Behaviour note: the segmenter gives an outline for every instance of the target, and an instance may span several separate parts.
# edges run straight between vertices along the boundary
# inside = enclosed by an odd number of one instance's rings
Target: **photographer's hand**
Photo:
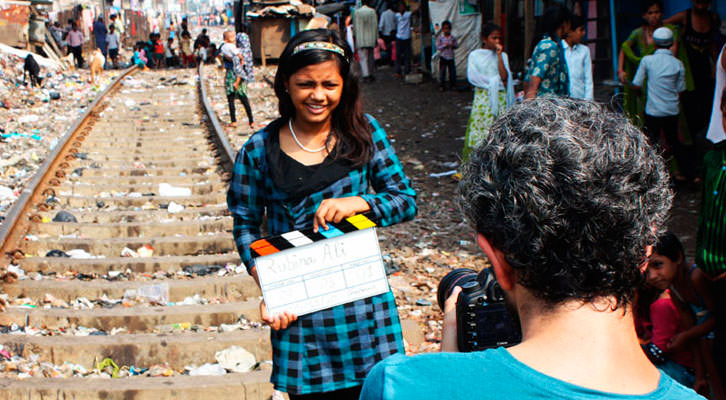
[[[452,291],[451,295],[447,298],[444,307],[444,314],[442,331],[441,352],[458,352],[457,331],[456,308],[456,304],[460,293],[462,289],[457,285]]]

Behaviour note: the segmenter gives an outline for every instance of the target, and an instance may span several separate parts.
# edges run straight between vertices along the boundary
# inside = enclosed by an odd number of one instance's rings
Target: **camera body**
[[[463,352],[479,351],[490,348],[502,347],[508,347],[521,342],[521,330],[517,316],[509,310],[505,301],[503,292],[490,269],[483,269],[478,275],[475,271],[468,269],[458,269],[451,272],[444,277],[439,285],[438,296],[439,305],[443,311],[445,301],[455,286],[460,286],[462,290],[459,295],[456,308],[457,326],[457,339],[459,350]]]

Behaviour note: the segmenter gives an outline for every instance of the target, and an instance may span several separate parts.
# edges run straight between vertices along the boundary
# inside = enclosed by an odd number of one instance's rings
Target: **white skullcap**
[[[673,41],[673,32],[669,28],[665,27],[660,27],[654,31],[653,36],[655,44],[662,47],[667,47],[672,45]]]

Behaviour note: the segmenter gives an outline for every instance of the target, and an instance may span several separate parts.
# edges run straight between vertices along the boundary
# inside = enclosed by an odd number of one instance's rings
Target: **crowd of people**
[[[302,316],[290,314],[269,315],[263,301],[260,314],[273,329],[273,384],[292,399],[323,398],[397,399],[416,398],[629,398],[652,399],[726,398],[726,203],[722,199],[726,184],[726,63],[713,38],[717,23],[708,1],[693,0],[693,8],[663,20],[663,2],[655,0],[643,2],[644,25],[629,35],[620,52],[618,75],[624,86],[624,113],[615,113],[596,103],[590,50],[585,44],[586,20],[560,5],[547,9],[525,70],[523,99],[515,98],[515,81],[503,43],[504,29],[489,22],[481,27],[481,47],[468,54],[466,76],[474,91],[460,174],[461,204],[511,306],[520,320],[523,338],[519,345],[473,353],[402,357],[402,331],[391,292]],[[282,234],[295,229],[327,229],[326,224],[365,211],[384,226],[408,220],[416,215],[416,195],[384,131],[374,118],[361,113],[359,81],[374,82],[377,63],[392,63],[397,75],[411,73],[411,15],[404,3],[388,4],[380,17],[366,0],[341,29],[306,30],[292,38],[281,55],[274,85],[281,117],[252,136],[239,152],[228,196],[238,250],[252,277],[257,269],[248,246],[259,237],[262,218],[266,216],[268,234]],[[677,182],[699,185],[703,191],[695,260],[689,260],[678,237],[664,228]],[[221,52],[227,71],[225,83],[233,121],[235,99],[240,99],[254,125],[244,85],[250,78],[242,67],[248,59],[238,33],[227,32]],[[455,38],[450,20],[442,22],[434,44],[440,62],[440,91],[450,90],[456,83]],[[442,352],[456,352],[456,288],[445,306]]]

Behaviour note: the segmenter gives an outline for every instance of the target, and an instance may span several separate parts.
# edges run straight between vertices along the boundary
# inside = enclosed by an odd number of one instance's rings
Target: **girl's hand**
[[[316,211],[314,217],[314,232],[318,232],[320,225],[324,230],[328,230],[327,222],[331,222],[338,223],[343,219],[359,213],[365,212],[370,210],[370,205],[362,198],[358,196],[352,197],[328,199],[323,200]]]
[[[503,50],[503,46],[499,44],[497,44],[496,47],[496,52],[497,54],[501,54]]]
[[[235,82],[233,86],[234,86],[235,91],[237,91],[239,87],[239,82]]]
[[[262,321],[269,325],[273,330],[278,330],[285,329],[293,322],[297,320],[297,315],[288,312],[284,312],[281,314],[274,317],[270,316],[269,311],[267,308],[264,300],[262,300],[260,304],[260,313]]]

